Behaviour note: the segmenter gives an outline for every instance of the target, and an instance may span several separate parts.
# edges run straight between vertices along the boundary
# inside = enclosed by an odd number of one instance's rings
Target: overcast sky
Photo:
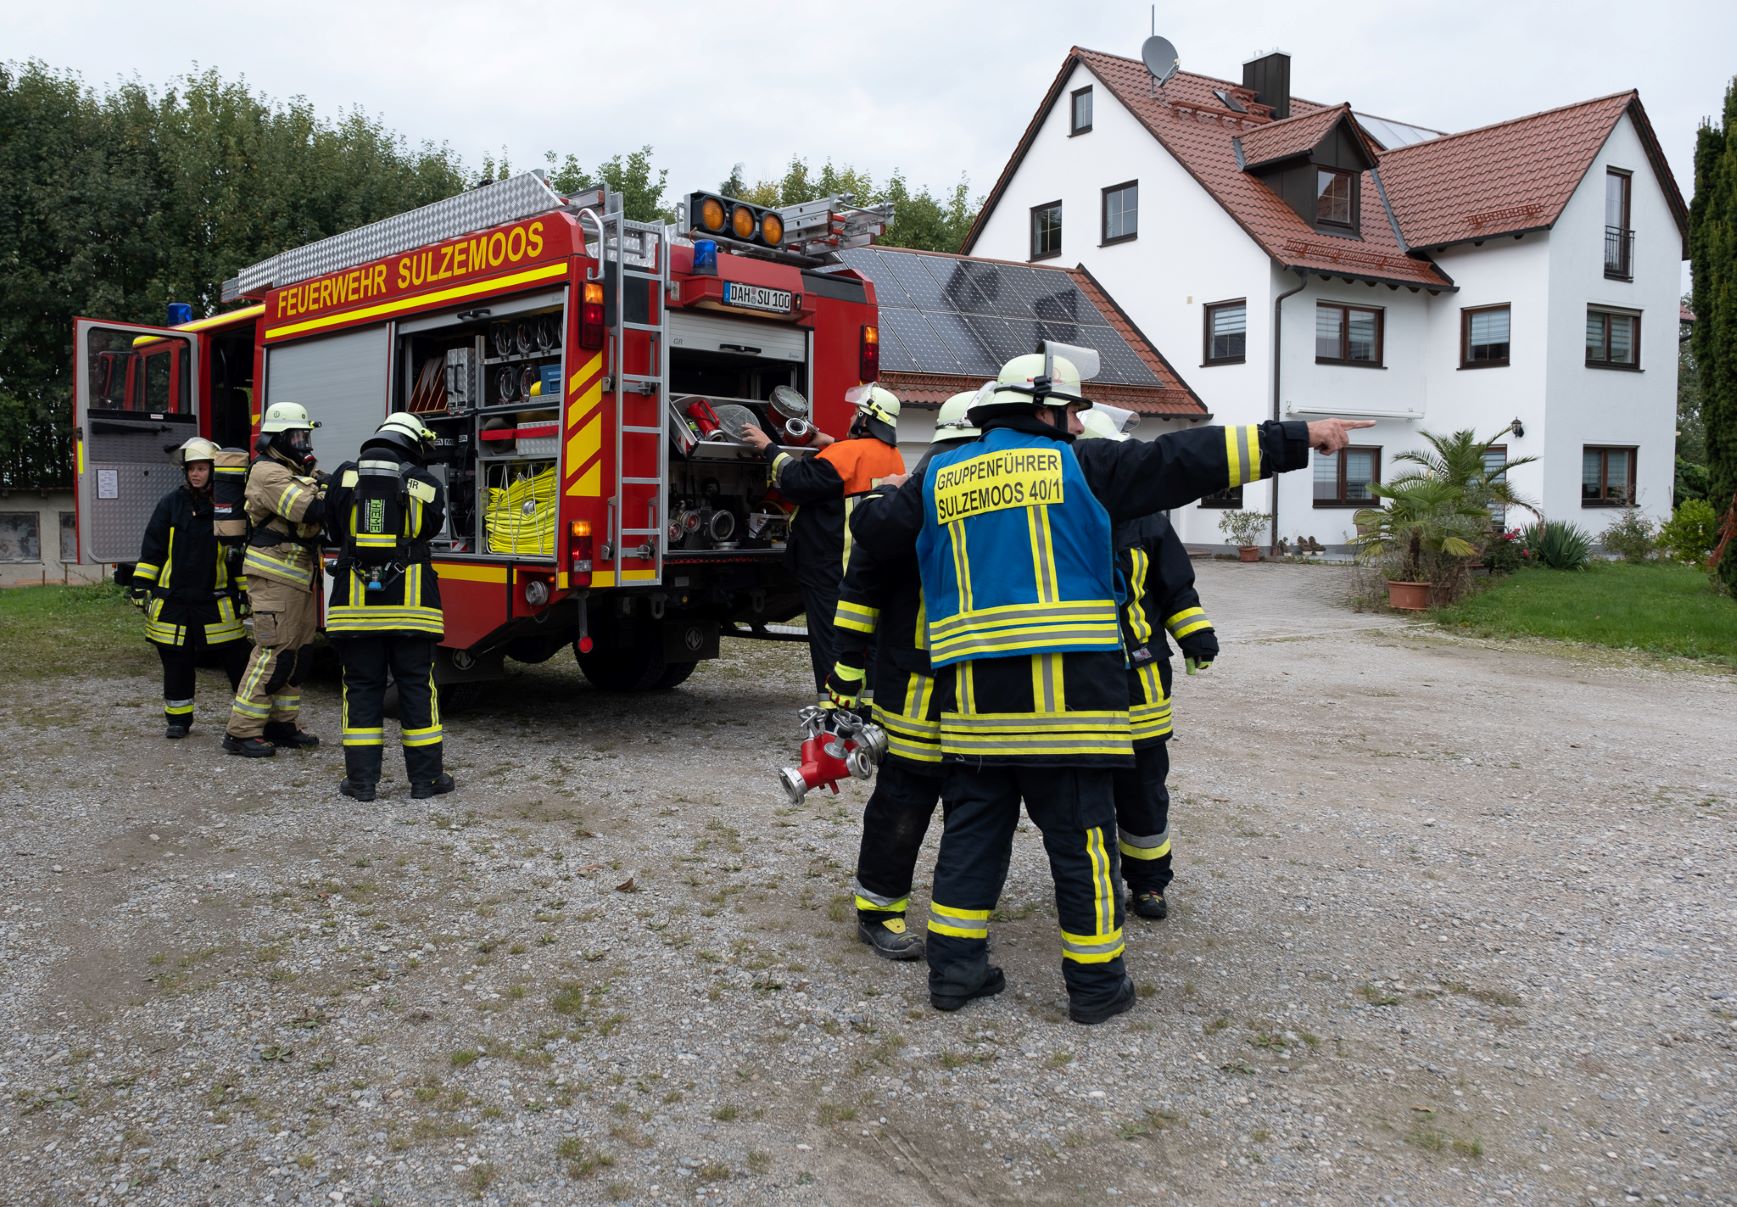
[[[739,161],[749,180],[779,175],[792,154],[860,167],[880,179],[900,168],[912,183],[943,190],[966,175],[976,196],[990,188],[1071,45],[1135,56],[1150,28],[1149,5],[1125,0],[831,3],[737,0],[484,4],[439,0],[145,5],[68,0],[31,4],[7,0],[1,56],[75,69],[94,87],[132,76],[156,87],[197,65],[214,67],[276,98],[305,95],[323,115],[358,105],[414,141],[448,142],[472,166],[504,149],[516,168],[542,166],[544,150],[574,151],[587,164],[648,142],[669,174],[669,200],[697,187],[715,187]],[[1717,113],[1737,63],[1737,5],[1727,0],[1654,0],[1650,3],[1396,0],[1337,9],[1274,0],[1158,5],[1157,28],[1177,45],[1184,70],[1239,79],[1242,61],[1276,48],[1291,54],[1294,93],[1446,131],[1463,129],[1637,86],[1685,196],[1691,192],[1694,132],[1702,117]]]

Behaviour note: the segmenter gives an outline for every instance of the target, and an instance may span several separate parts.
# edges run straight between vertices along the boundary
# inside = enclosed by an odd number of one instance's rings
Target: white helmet
[[[1121,431],[1115,421],[1102,410],[1095,408],[1081,413],[1079,417],[1083,429],[1075,439],[1101,438],[1117,442],[1129,440],[1128,435]]]
[[[279,402],[270,405],[264,414],[260,428],[261,434],[271,434],[283,431],[296,430],[311,430],[321,425],[317,422],[311,420],[305,407],[293,402]]]
[[[845,400],[853,405],[866,418],[870,432],[879,439],[890,444],[897,444],[897,421],[901,408],[899,400],[891,391],[872,382],[851,388],[845,392]]]
[[[968,411],[975,402],[980,391],[973,390],[955,394],[942,403],[937,415],[935,432],[930,443],[943,441],[975,438],[981,435],[980,429],[971,423],[968,417]]]
[[[391,413],[366,443],[381,443],[390,445],[411,456],[420,464],[425,462],[432,449],[436,434],[415,414],[403,411]]]
[[[192,437],[185,441],[172,452],[170,460],[184,468],[190,463],[201,462],[214,463],[216,455],[221,451],[218,445],[202,437]]]

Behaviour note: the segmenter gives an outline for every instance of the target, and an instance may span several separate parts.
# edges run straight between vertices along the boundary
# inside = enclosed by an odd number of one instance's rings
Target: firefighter
[[[884,959],[915,960],[923,955],[923,939],[908,929],[905,917],[917,859],[942,788],[940,714],[922,626],[921,580],[913,551],[891,565],[883,565],[861,544],[853,542],[836,613],[837,661],[833,669],[828,703],[834,707],[859,708],[862,682],[872,647],[876,688],[872,717],[887,733],[888,750],[877,771],[873,790],[866,806],[853,891],[858,937]],[[980,434],[966,416],[975,391],[953,395],[941,406],[929,451],[913,472],[920,475],[931,456]],[[853,528],[867,517],[878,499],[894,487],[888,484],[867,495],[851,517]]]
[[[180,464],[185,482],[159,500],[146,529],[140,558],[131,575],[132,600],[146,611],[146,638],[155,646],[163,666],[165,738],[180,739],[188,735],[194,718],[195,668],[201,651],[208,648],[218,657],[234,691],[248,660],[248,647],[240,616],[239,588],[214,534],[212,477],[218,445],[196,436],[175,449],[173,460]]]
[[[1138,916],[1159,921],[1168,915],[1165,890],[1173,879],[1168,790],[1169,740],[1173,733],[1172,670],[1166,633],[1178,643],[1190,676],[1207,669],[1218,656],[1218,636],[1200,604],[1191,560],[1166,516],[1158,513],[1117,524],[1114,536],[1118,569],[1128,592],[1119,614],[1127,653],[1134,766],[1114,771],[1114,789],[1122,876],[1130,892],[1128,907]],[[1128,439],[1096,408],[1083,414],[1081,438]]]
[[[433,671],[436,646],[444,632],[438,578],[431,560],[429,540],[441,530],[445,517],[444,488],[426,468],[435,433],[410,412],[393,412],[363,445],[357,462],[346,462],[335,471],[326,509],[327,536],[341,551],[335,567],[325,627],[343,663],[343,743],[346,772],[338,790],[355,801],[374,801],[383,761],[383,701],[389,673],[398,690],[401,739],[412,798],[423,799],[454,791],[455,780],[443,771],[443,735]]]
[[[325,491],[312,449],[312,430],[317,426],[304,407],[291,401],[270,404],[263,417],[245,488],[245,505],[249,526],[244,564],[254,622],[254,650],[236,692],[223,746],[233,755],[271,757],[279,747],[309,748],[318,745],[318,738],[299,729],[300,687],[308,660],[308,647],[316,634],[316,574]]]
[[[859,498],[884,478],[905,471],[898,449],[896,424],[901,405],[895,394],[877,385],[854,388],[848,395],[858,410],[845,439],[827,442],[813,458],[798,458],[784,451],[754,424],[744,425],[742,439],[768,456],[772,484],[797,509],[791,520],[787,556],[792,560],[807,618],[812,671],[817,691],[824,696],[826,677],[835,661],[833,623],[850,542],[848,519]]]
[[[1076,368],[1067,358],[1046,353],[1019,357],[1003,366],[996,387],[968,412],[984,434],[932,458],[924,473],[872,508],[855,538],[886,562],[915,545],[921,575],[929,655],[937,674],[947,807],[926,932],[931,1004],[947,1012],[1003,990],[1006,978],[987,961],[988,922],[1006,875],[1021,800],[1042,834],[1054,882],[1070,1019],[1096,1024],[1132,1007],[1135,989],[1124,968],[1112,771],[1134,761],[1111,540],[1113,524],[1308,463],[1309,447],[1336,452],[1365,421],[1280,422],[1170,433],[1150,443],[1071,442],[1087,400]]]

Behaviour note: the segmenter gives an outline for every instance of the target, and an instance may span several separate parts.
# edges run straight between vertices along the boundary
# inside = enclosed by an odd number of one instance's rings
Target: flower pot
[[[1245,545],[1238,548],[1239,559],[1243,562],[1253,563],[1260,561],[1260,551],[1258,546]]]
[[[1428,610],[1431,606],[1431,584],[1424,582],[1411,582],[1387,580],[1390,606],[1396,609],[1417,611]]]

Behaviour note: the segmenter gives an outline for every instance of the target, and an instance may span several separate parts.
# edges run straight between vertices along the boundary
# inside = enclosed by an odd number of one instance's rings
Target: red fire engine
[[[730,434],[753,421],[800,455],[813,427],[842,436],[851,413],[843,392],[879,373],[875,288],[830,255],[884,230],[891,210],[858,208],[834,199],[774,211],[710,193],[690,194],[677,227],[625,219],[618,197],[603,190],[565,198],[532,172],[272,257],[224,283],[223,300],[250,303],[220,315],[165,327],[76,319],[75,436],[81,561],[134,562],[153,504],[179,480],[165,453],[196,433],[229,447],[251,447],[262,411],[274,401],[301,402],[319,422],[314,448],[327,468],[353,456],[389,411],[416,411],[440,436],[436,471],[447,485],[449,521],[434,546],[447,622],[437,673],[444,684],[498,677],[505,657],[536,663],[572,646],[586,676],[602,687],[630,690],[675,686],[718,650],[719,634],[757,635],[801,610],[793,582],[781,565],[787,515],[768,494],[764,460]]]

